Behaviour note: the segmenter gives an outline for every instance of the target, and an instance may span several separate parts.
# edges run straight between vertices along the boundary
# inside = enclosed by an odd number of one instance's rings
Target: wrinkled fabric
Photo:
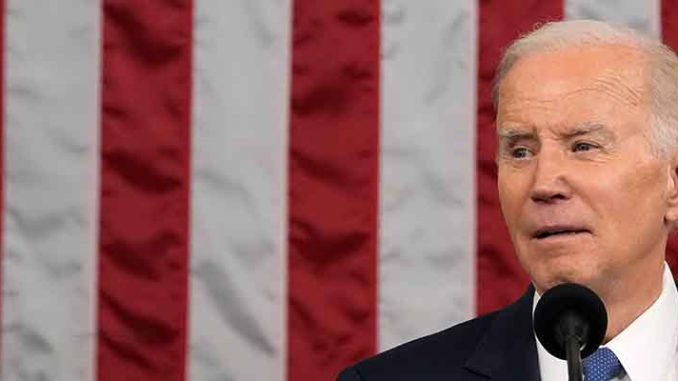
[[[192,1],[171,0],[148,2],[109,0],[103,3],[101,159],[99,302],[98,374],[99,380],[141,379],[146,380],[183,380],[185,371],[187,297],[190,127]]]
[[[330,380],[347,363],[374,353],[376,345],[376,242],[379,141],[379,36],[380,2],[376,0],[331,2],[310,0],[294,1],[293,13],[289,167],[289,233],[288,378],[292,380]]]

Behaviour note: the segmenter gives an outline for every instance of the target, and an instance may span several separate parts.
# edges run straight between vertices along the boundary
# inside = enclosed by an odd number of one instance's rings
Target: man
[[[569,21],[547,24],[510,45],[499,68],[495,94],[496,109],[498,185],[502,210],[520,263],[533,281],[524,297],[503,310],[464,323],[375,356],[344,371],[338,380],[567,380],[566,363],[549,355],[535,338],[532,329],[532,313],[539,296],[556,284],[570,282],[582,284],[594,290],[606,304],[609,322],[603,346],[584,366],[588,380],[678,380],[678,293],[665,260],[666,240],[678,217],[678,59],[668,48],[626,29],[594,21]]]

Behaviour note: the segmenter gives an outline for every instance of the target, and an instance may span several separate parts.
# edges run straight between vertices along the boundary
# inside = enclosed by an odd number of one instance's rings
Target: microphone
[[[567,283],[553,287],[542,295],[534,311],[534,330],[538,339],[546,350],[554,356],[568,362],[569,381],[581,381],[583,377],[581,361],[595,351],[603,341],[607,326],[607,312],[601,299],[587,287],[577,284]]]

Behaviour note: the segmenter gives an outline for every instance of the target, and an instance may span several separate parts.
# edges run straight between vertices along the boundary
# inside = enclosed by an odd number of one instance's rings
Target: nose
[[[531,201],[541,204],[552,204],[568,200],[572,195],[572,190],[568,181],[568,174],[569,170],[566,158],[561,154],[557,152],[551,152],[543,149],[536,158],[536,162],[534,167],[533,182],[530,194]]]

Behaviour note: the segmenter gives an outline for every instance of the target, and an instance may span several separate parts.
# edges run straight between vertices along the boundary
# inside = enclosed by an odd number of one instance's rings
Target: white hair
[[[557,22],[549,22],[513,42],[506,50],[499,64],[493,92],[493,99],[496,110],[499,100],[499,89],[503,79],[517,61],[531,54],[548,52],[575,46],[623,45],[640,51],[646,57],[648,65],[648,92],[650,97],[649,138],[654,150],[662,156],[670,155],[678,150],[678,58],[672,50],[657,40],[648,37],[632,29],[595,20],[572,20]]]

